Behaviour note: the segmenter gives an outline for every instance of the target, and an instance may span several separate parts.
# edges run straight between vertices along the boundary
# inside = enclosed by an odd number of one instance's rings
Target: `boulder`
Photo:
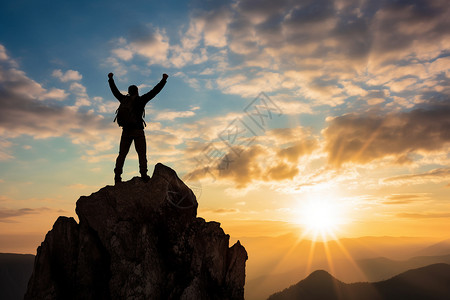
[[[33,272],[29,282],[25,299],[244,299],[246,249],[238,242],[229,248],[229,235],[225,234],[218,222],[207,222],[203,219],[196,217],[198,204],[193,192],[177,175],[175,171],[165,165],[158,163],[150,181],[145,184],[139,177],[113,186],[107,186],[88,196],[80,197],[76,205],[79,225],[73,218],[59,217],[37,251]]]

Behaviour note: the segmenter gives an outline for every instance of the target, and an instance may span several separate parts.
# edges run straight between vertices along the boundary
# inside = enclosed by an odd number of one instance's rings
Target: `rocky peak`
[[[76,205],[76,212],[79,218],[79,225],[73,218],[59,217],[38,249],[32,276],[29,282],[25,299],[243,299],[244,295],[246,249],[238,242],[229,248],[229,235],[225,234],[218,222],[208,222],[196,216],[198,204],[194,194],[178,177],[175,171],[166,166],[158,163],[149,182],[145,184],[139,177],[114,186],[107,186],[88,196],[80,197]]]

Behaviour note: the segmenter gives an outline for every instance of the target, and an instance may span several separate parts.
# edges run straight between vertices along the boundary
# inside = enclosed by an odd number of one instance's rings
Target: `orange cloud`
[[[413,174],[401,175],[387,178],[383,180],[384,183],[391,184],[419,184],[429,182],[440,182],[445,181],[450,179],[450,168],[437,168],[439,169],[434,169],[427,172],[417,174]]]
[[[251,145],[246,147],[242,146],[234,148],[218,161],[213,164],[201,165],[189,175],[196,179],[207,178],[212,178],[216,180],[228,180],[234,183],[237,188],[245,188],[252,182],[263,181],[261,182],[279,181],[292,179],[299,173],[298,162],[301,157],[310,154],[318,148],[318,143],[315,137],[311,136],[310,133],[300,127],[294,128],[281,128],[267,131],[265,136],[259,138],[260,143]]]
[[[386,198],[382,203],[385,204],[392,204],[396,205],[401,204],[406,204],[415,203],[423,201],[429,200],[429,198],[427,194],[422,194],[418,193],[420,194],[394,194],[387,197]]]
[[[373,113],[359,114],[348,114],[332,119],[329,126],[323,132],[326,142],[325,150],[329,153],[329,164],[339,166],[346,162],[365,163],[388,156],[393,156],[401,160],[409,154],[421,151],[428,152],[442,150],[450,143],[450,104],[436,104],[427,108],[418,108],[409,112],[394,113],[383,115]]]
[[[439,218],[450,218],[450,213],[400,213],[395,216],[403,218],[420,219]]]
[[[43,207],[39,208],[31,208],[11,209],[0,209],[0,222],[15,222],[11,220],[11,218],[18,217],[29,214],[33,214],[40,213],[44,211],[49,211],[50,209],[46,207]]]

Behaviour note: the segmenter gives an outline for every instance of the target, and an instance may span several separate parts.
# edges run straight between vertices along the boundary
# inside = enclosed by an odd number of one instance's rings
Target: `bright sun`
[[[324,240],[332,238],[336,238],[336,234],[343,222],[342,217],[342,209],[331,199],[316,199],[307,201],[302,207],[301,205],[298,223],[302,224],[306,231],[305,233],[315,239],[320,236]]]

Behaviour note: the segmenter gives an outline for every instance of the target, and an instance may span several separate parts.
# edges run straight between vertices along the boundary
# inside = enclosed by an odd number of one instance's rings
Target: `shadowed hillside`
[[[26,291],[27,284],[32,272],[35,255],[26,254],[20,254],[0,253],[0,299],[5,300],[13,300],[22,299]]]
[[[370,259],[366,259],[357,261],[357,264],[364,274],[367,280],[371,282],[385,280],[406,271],[422,267],[433,264],[441,263],[445,263],[450,264],[450,255],[444,255],[442,256],[424,256],[414,257],[410,259],[401,261],[397,260],[393,260],[383,257]]]
[[[360,299],[371,300],[396,300],[400,299],[419,300],[450,299],[450,264],[435,264],[432,265],[408,271],[387,280],[373,283],[358,283],[346,284],[336,279],[328,273],[324,271],[315,271],[305,279],[290,287],[269,297],[268,300],[292,300],[296,299],[309,300],[324,300],[341,299],[356,300]]]

